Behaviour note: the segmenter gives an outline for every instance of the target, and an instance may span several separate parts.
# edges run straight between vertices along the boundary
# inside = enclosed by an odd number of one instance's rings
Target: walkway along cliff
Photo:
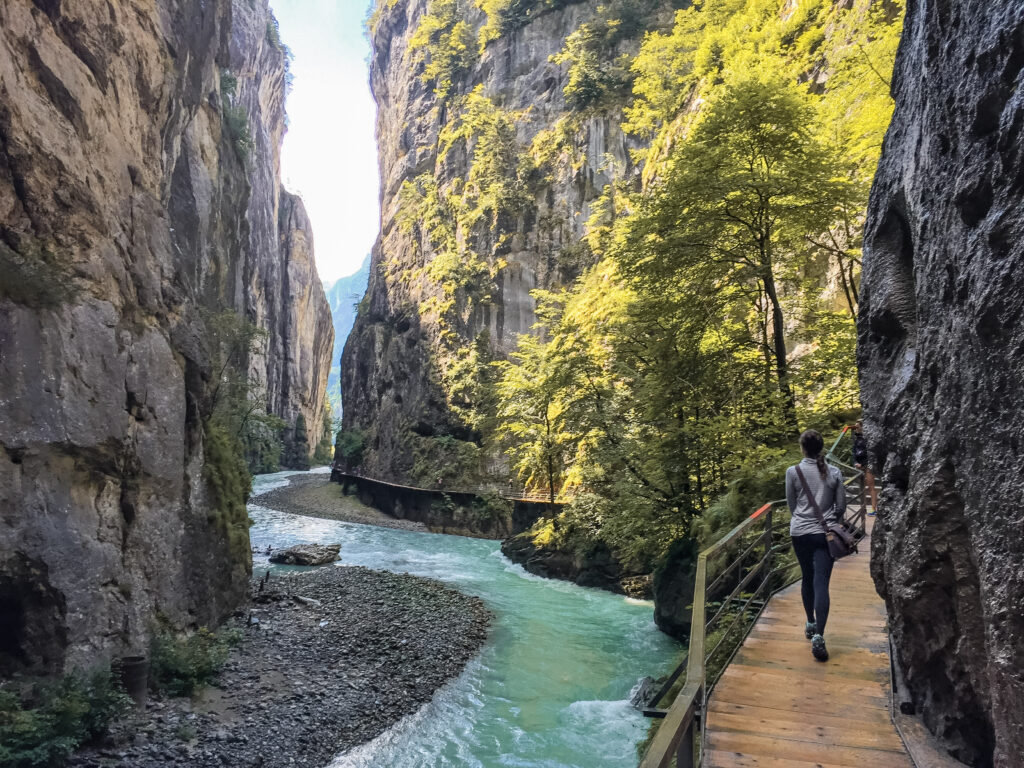
[[[1021,492],[1024,481],[1020,415],[1024,410],[1024,298],[1020,277],[1024,268],[1024,124],[1024,8],[1015,0],[968,0],[956,3],[910,3],[894,77],[896,109],[872,195],[867,231],[859,331],[860,380],[872,461],[885,486],[873,539],[872,570],[877,587],[886,600],[896,665],[910,693],[907,703],[961,760],[973,765],[1020,766],[1024,750],[1024,648],[1024,544],[1021,537]]]
[[[0,672],[27,667],[50,672],[143,648],[149,624],[157,614],[177,628],[217,622],[244,596],[251,568],[243,486],[225,482],[233,458],[206,428],[219,385],[214,315],[235,312],[256,328],[255,344],[238,364],[273,414],[285,420],[287,444],[297,421],[304,421],[308,435],[320,435],[332,337],[331,316],[313,263],[311,231],[300,201],[280,187],[278,157],[284,122],[287,60],[266,0],[156,2],[11,0],[0,5],[0,448]]]

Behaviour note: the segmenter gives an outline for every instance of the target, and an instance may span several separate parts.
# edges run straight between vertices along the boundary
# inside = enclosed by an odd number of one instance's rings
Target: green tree
[[[791,429],[796,432],[796,403],[790,376],[786,342],[786,314],[780,283],[798,272],[807,254],[806,239],[829,228],[840,190],[831,159],[809,129],[815,114],[804,89],[778,77],[755,75],[730,82],[711,103],[690,138],[678,144],[666,177],[646,202],[631,226],[635,257],[624,255],[625,267],[681,277],[695,266],[710,278],[703,281],[709,291],[738,291],[745,294],[757,312],[759,332],[767,368],[772,368]]]
[[[550,347],[532,336],[520,336],[518,348],[513,355],[514,363],[502,361],[496,364],[503,375],[498,384],[499,405],[498,409],[499,435],[509,438],[513,468],[528,488],[546,490],[553,509],[570,458],[573,439],[566,418],[565,404],[560,399],[561,384],[560,373],[550,354]]]
[[[421,77],[425,83],[433,83],[435,92],[441,99],[447,99],[452,93],[459,79],[469,72],[477,58],[477,41],[472,28],[464,17],[467,9],[460,0],[431,0],[427,12],[421,19],[409,42],[409,48],[424,65]]]
[[[289,449],[288,466],[295,469],[308,470],[310,466],[310,449],[306,423],[304,415],[300,412],[296,417],[292,433],[292,439]]]

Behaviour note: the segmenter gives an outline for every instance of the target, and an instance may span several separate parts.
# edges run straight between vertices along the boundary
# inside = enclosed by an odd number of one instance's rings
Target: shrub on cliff
[[[361,429],[341,430],[336,437],[335,449],[337,457],[343,460],[349,468],[357,468],[361,463],[366,449],[366,434]]]
[[[317,465],[322,465],[331,464],[333,457],[333,449],[332,440],[334,432],[333,422],[334,422],[330,404],[325,402],[322,430],[320,440],[317,445],[313,457],[313,463]]]
[[[409,47],[423,63],[421,78],[424,83],[433,83],[435,92],[442,99],[448,98],[457,82],[471,70],[477,59],[477,41],[472,28],[463,17],[470,5],[463,0],[431,0],[427,12],[421,19],[409,42]]]
[[[23,696],[0,687],[0,764],[6,768],[46,768],[59,765],[78,747],[103,735],[111,722],[130,707],[131,701],[113,681],[108,669],[89,674],[72,673],[49,685],[36,687]]]
[[[193,634],[183,637],[176,636],[162,628],[154,631],[151,641],[151,683],[157,690],[180,696],[188,695],[213,680],[227,659],[230,649],[239,642],[240,638],[236,633],[225,632],[215,633],[205,628],[201,628]]]
[[[26,306],[45,308],[53,308],[72,300],[77,292],[73,273],[68,260],[50,249],[35,241],[25,241],[17,250],[0,241],[0,299],[5,298]]]
[[[246,504],[251,491],[252,478],[244,458],[244,448],[237,437],[224,429],[223,425],[211,421],[206,423],[203,475],[211,494],[208,518],[225,538],[233,563],[251,563],[251,556],[248,531],[249,521]]]

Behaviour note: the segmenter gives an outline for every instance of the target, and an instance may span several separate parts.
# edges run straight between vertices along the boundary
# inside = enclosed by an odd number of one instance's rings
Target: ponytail
[[[828,469],[823,451],[824,445],[824,440],[821,434],[815,430],[807,430],[801,434],[799,441],[802,449],[806,456],[815,460],[819,471],[823,479],[828,479]]]

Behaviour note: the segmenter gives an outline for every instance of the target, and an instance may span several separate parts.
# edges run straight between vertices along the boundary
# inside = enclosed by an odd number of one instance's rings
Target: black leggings
[[[818,634],[824,634],[830,606],[829,583],[834,561],[828,549],[825,533],[792,536],[793,547],[801,568],[802,575],[801,594],[808,621],[816,624]]]

